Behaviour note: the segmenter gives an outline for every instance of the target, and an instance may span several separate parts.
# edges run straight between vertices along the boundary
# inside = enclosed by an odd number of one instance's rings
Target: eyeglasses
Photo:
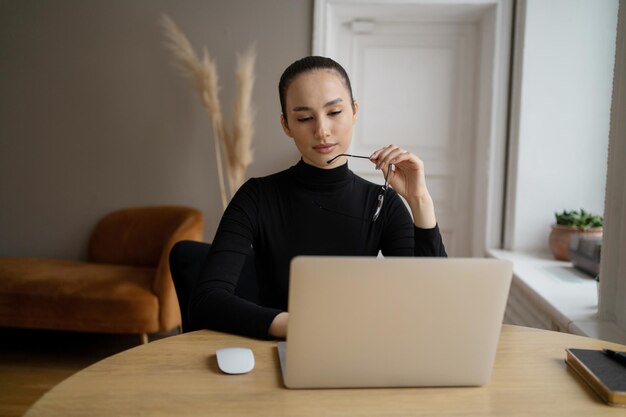
[[[372,222],[375,222],[378,218],[381,212],[384,200],[385,195],[389,185],[388,181],[388,177],[389,173],[392,169],[393,164],[389,164],[389,167],[385,176],[384,174],[384,184],[381,189],[377,197],[377,202],[375,210],[372,218]],[[366,156],[355,155],[349,154],[340,154],[327,161],[327,165],[331,163],[338,158],[342,156],[366,159],[371,159]]]

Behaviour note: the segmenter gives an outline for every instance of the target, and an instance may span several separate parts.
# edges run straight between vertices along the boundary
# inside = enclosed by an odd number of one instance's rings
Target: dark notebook
[[[566,363],[588,383],[604,401],[611,405],[622,406],[626,406],[626,366],[610,358],[600,350],[574,349],[566,349],[567,354]]]

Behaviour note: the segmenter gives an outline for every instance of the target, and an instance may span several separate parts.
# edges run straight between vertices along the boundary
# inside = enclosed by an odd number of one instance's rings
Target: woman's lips
[[[331,153],[335,149],[337,145],[335,144],[325,144],[323,145],[318,145],[313,147],[313,149],[317,152],[321,154],[327,154]]]

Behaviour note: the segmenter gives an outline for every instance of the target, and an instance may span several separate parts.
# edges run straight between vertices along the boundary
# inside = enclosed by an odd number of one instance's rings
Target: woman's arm
[[[447,256],[435,215],[434,203],[426,185],[424,163],[419,157],[395,145],[389,145],[371,154],[370,160],[376,164],[376,168],[382,170],[392,188],[407,201],[411,211],[414,226],[413,231],[413,256]],[[402,223],[404,204],[397,200],[393,205],[390,215],[394,220],[392,224],[387,225],[392,229],[390,241],[385,244],[389,248],[387,254],[394,255],[398,253],[397,242],[403,228],[401,224],[399,231],[395,231],[395,223]]]
[[[235,195],[223,215],[212,245],[211,251],[204,264],[192,293],[190,304],[190,317],[195,327],[199,327],[260,338],[269,338],[268,330],[280,310],[263,307],[236,296],[235,291],[243,266],[253,243],[258,221],[258,205],[260,189],[254,181],[250,180],[243,185]]]
[[[391,189],[387,191],[383,207],[384,213],[381,217],[384,223],[383,233],[381,241],[381,249],[384,256],[413,256],[436,257],[446,257],[447,255],[437,223],[433,228],[422,228],[415,225],[410,213],[406,206],[395,190]]]

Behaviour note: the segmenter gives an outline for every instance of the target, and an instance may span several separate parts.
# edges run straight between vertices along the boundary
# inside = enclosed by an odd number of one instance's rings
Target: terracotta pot
[[[552,229],[549,238],[549,245],[554,257],[559,260],[569,261],[569,249],[570,237],[575,234],[586,236],[602,236],[603,230],[601,227],[582,230],[576,227],[571,226],[555,225],[551,225]]]

